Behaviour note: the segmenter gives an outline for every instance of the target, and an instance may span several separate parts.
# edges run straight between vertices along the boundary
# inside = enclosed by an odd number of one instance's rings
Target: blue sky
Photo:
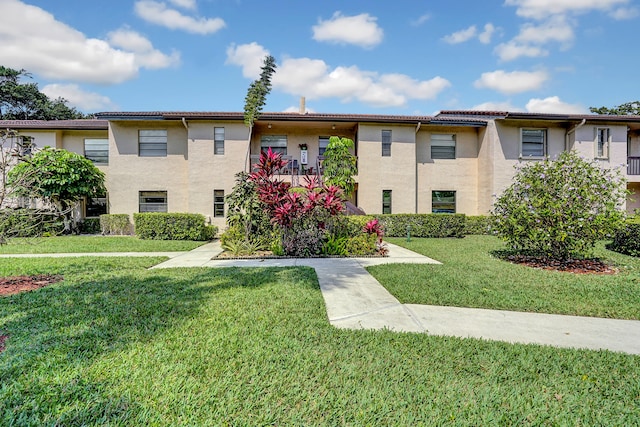
[[[265,111],[298,111],[300,96],[305,96],[308,111],[322,113],[429,115],[445,109],[475,109],[564,113],[587,113],[590,106],[613,106],[640,98],[638,73],[640,57],[636,43],[640,13],[639,0],[494,0],[410,1],[193,0],[0,0],[0,65],[28,70],[43,92],[54,98],[61,95],[82,111],[242,111],[247,88],[259,74],[263,55],[272,54],[278,65]]]

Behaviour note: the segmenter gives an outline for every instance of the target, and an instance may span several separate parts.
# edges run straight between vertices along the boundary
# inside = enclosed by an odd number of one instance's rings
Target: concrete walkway
[[[170,259],[151,268],[200,267],[277,267],[306,266],[315,268],[325,303],[329,322],[337,328],[356,329],[387,329],[400,332],[419,332],[437,335],[503,341],[513,343],[536,344],[570,348],[602,349],[640,355],[640,321],[595,318],[455,307],[446,307],[410,304],[402,304],[365,270],[366,266],[394,263],[416,264],[441,264],[436,261],[398,246],[389,244],[389,258],[321,258],[256,260],[211,259],[223,251],[217,240],[187,252],[72,254],[0,255],[2,257],[142,256],[166,256]]]

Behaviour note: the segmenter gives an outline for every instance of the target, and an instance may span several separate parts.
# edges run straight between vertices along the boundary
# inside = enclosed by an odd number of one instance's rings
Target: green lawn
[[[340,331],[329,325],[315,274],[310,268],[203,269],[145,270],[160,259],[141,258],[0,259],[0,275],[48,273],[64,274],[64,281],[38,291],[0,298],[0,335],[7,334],[6,350],[0,354],[0,425],[315,425],[637,425],[640,421],[640,357],[602,351],[585,351],[381,331]]]
[[[65,236],[38,238],[11,239],[7,245],[0,246],[0,254],[65,253],[111,252],[140,252],[189,251],[207,242],[144,240],[131,236],[83,236]]]
[[[603,249],[604,245],[598,245],[596,255],[616,265],[620,271],[614,275],[581,275],[536,269],[520,265],[515,265],[492,256],[491,251],[504,249],[504,245],[497,238],[490,236],[468,236],[462,239],[412,239],[409,243],[404,239],[388,239],[392,242],[440,261],[444,265],[390,265],[370,267],[368,271],[395,296],[403,303],[485,308],[628,319],[640,319],[640,260]]]

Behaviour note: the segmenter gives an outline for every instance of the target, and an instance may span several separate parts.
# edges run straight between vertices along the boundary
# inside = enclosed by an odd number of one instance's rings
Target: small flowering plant
[[[492,212],[495,233],[510,245],[512,249],[534,251],[554,259],[566,260],[576,256],[585,256],[592,250],[596,242],[611,235],[622,223],[625,216],[623,208],[627,193],[625,181],[619,169],[602,168],[597,162],[584,159],[573,151],[561,153],[555,161],[551,159],[519,166],[512,184],[496,199]]]
[[[363,228],[363,232],[364,232],[371,235],[371,234],[375,234],[377,237],[379,242],[382,242],[382,237],[383,239],[384,233],[382,227],[377,219],[373,219],[373,220],[368,221]]]

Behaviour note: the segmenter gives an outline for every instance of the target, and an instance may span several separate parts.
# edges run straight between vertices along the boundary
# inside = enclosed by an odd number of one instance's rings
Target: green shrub
[[[490,216],[466,216],[464,227],[464,235],[487,235],[491,234],[491,228],[493,220]]]
[[[101,232],[100,219],[98,218],[85,218],[79,223],[79,228],[81,233],[90,234],[96,234]]]
[[[6,239],[17,237],[36,237],[45,235],[54,236],[62,233],[64,229],[64,225],[62,217],[53,212],[46,212],[36,209],[23,208],[17,209],[5,208],[0,211],[0,235]]]
[[[384,214],[375,216],[383,226],[385,236],[390,237],[407,237],[407,227],[410,227],[410,233],[412,237],[429,237],[433,238],[454,237],[464,237],[465,219],[465,214]]]
[[[349,255],[346,248],[348,237],[338,237],[334,235],[330,235],[329,237],[322,247],[321,254],[326,255],[333,255],[344,256]]]
[[[204,216],[200,214],[184,213],[134,213],[135,234],[141,239],[164,240],[185,240],[202,241],[211,239],[211,236],[217,234],[217,227],[213,226],[206,226]]]
[[[616,232],[612,242],[606,245],[607,249],[624,254],[639,257],[640,255],[640,222],[635,220],[627,223]]]
[[[104,235],[126,235],[131,234],[131,226],[129,216],[128,214],[104,214],[99,217],[100,227],[101,233]]]
[[[373,255],[376,251],[376,246],[377,236],[374,234],[366,234],[362,233],[358,236],[352,237],[347,238],[345,246],[346,251],[348,256],[352,256]]]
[[[332,234],[338,237],[354,237],[362,234],[365,224],[376,217],[372,215],[339,215],[334,217],[330,229]]]

